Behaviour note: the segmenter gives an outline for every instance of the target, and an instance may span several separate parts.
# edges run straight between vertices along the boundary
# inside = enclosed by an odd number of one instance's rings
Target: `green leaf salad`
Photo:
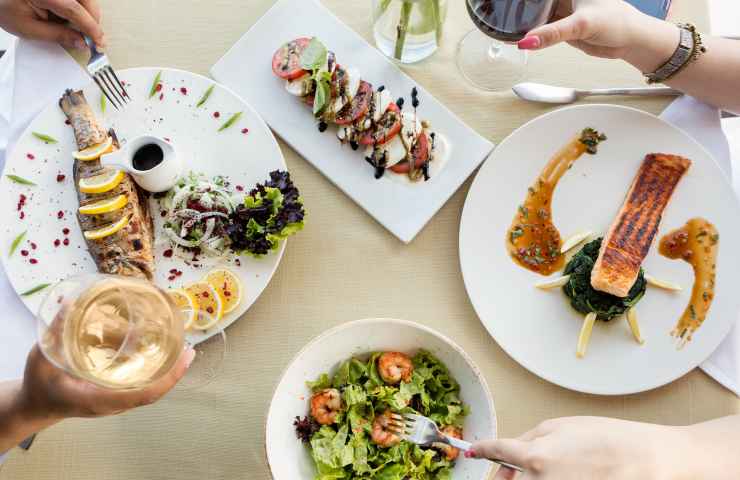
[[[412,358],[397,352],[379,352],[371,354],[368,359],[352,358],[342,363],[333,376],[324,373],[314,381],[307,383],[313,392],[310,404],[310,415],[304,419],[296,418],[295,424],[297,436],[308,444],[317,470],[316,480],[345,479],[406,480],[442,480],[451,478],[451,471],[458,452],[450,446],[421,447],[400,439],[395,433],[383,428],[382,417],[390,413],[418,413],[431,418],[447,433],[462,438],[462,422],[468,410],[459,397],[460,387],[443,364],[429,352],[421,350]]]

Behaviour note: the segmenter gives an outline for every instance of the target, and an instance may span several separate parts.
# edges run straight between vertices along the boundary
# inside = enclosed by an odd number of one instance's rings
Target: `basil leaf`
[[[48,135],[42,133],[36,132],[32,132],[32,135],[38,139],[46,143],[50,144],[54,144],[58,143],[58,141],[52,137]]]
[[[10,179],[12,181],[19,184],[31,186],[36,186],[36,184],[26,179],[16,175],[9,174],[5,176]]]
[[[215,86],[216,85],[211,85],[205,92],[201,98],[197,103],[195,108],[201,107],[207,101],[211,94]]]
[[[329,83],[323,79],[318,79],[317,82],[314,100],[313,110],[313,114],[316,115],[322,111],[325,107],[330,97],[330,87]]]
[[[44,283],[30,289],[20,294],[23,297],[30,296],[41,291],[45,289],[51,285],[50,283]]]
[[[149,94],[149,98],[152,98],[157,92],[157,87],[160,83],[161,76],[163,71],[159,71],[155,77],[150,90]]]
[[[314,37],[306,48],[302,53],[300,59],[301,67],[306,70],[314,70],[318,69],[326,62],[328,53],[326,48],[318,39]]]
[[[15,238],[11,245],[11,246],[8,257],[10,258],[15,252],[25,237],[28,231],[24,231]]]

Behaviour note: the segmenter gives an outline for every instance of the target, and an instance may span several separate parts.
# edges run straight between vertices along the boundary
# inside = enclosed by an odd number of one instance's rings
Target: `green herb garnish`
[[[528,208],[522,205],[519,205],[518,209],[521,215],[524,219],[527,219],[528,217]]]
[[[200,107],[204,104],[206,103],[214,89],[215,85],[211,85],[204,93],[196,105],[196,108]]]
[[[157,91],[157,87],[160,83],[160,82],[162,71],[159,71],[155,77],[150,90],[149,97],[150,98],[154,97]]]
[[[328,50],[318,39],[314,37],[301,55],[300,60],[301,67],[312,72],[311,78],[315,83],[316,88],[314,96],[313,112],[315,116],[322,111],[323,111],[331,97],[331,73],[327,71],[322,71],[322,67],[326,64],[328,56]]]
[[[639,302],[646,290],[647,283],[644,277],[644,272],[641,268],[637,279],[625,298],[617,297],[613,295],[593,289],[591,282],[591,274],[603,239],[599,238],[588,243],[567,263],[563,275],[571,275],[567,284],[563,286],[564,293],[570,298],[570,302],[573,308],[582,314],[596,313],[598,319],[606,321],[624,313]]]
[[[9,174],[5,176],[10,179],[12,181],[19,184],[30,186],[36,186],[35,182],[31,182],[31,181],[16,175],[10,174]]]
[[[327,60],[328,52],[327,48],[315,37],[313,37],[306,48],[302,53],[300,59],[300,64],[303,69],[312,71],[320,69]]]
[[[587,153],[592,154],[597,153],[597,148],[598,144],[608,139],[607,138],[606,135],[599,132],[592,128],[586,128],[582,130],[581,135],[579,141],[587,147]]]
[[[23,297],[30,296],[43,290],[47,288],[52,284],[49,283],[44,283],[30,289],[20,294]]]
[[[104,94],[101,94],[100,99],[100,105],[101,111],[104,115],[106,111],[106,98]]]
[[[12,257],[12,256],[15,252],[25,237],[26,237],[27,231],[24,231],[15,238],[12,243],[11,246],[8,256],[8,258]]]
[[[515,243],[516,239],[524,235],[524,231],[521,226],[518,226],[511,230],[510,235],[510,241],[513,245]]]
[[[230,127],[238,121],[241,116],[242,116],[243,112],[237,112],[230,117],[218,130],[218,132],[220,132]]]
[[[38,139],[48,144],[55,144],[59,142],[54,138],[48,135],[37,132],[32,132],[32,135]]]
[[[719,234],[713,234],[710,238],[712,245],[716,245],[718,243],[719,239]]]

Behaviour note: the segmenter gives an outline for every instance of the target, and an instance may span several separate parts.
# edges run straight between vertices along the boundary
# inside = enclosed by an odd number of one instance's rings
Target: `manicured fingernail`
[[[521,40],[517,44],[518,48],[522,50],[531,50],[539,48],[541,44],[539,37],[535,36],[528,36]]]
[[[83,39],[79,38],[74,41],[74,45],[76,49],[82,50],[86,49],[86,44]]]
[[[471,450],[469,450],[465,452],[464,455],[466,458],[476,458],[475,452]]]
[[[192,348],[188,348],[185,353],[185,364],[188,369],[193,362],[196,354],[196,351]]]

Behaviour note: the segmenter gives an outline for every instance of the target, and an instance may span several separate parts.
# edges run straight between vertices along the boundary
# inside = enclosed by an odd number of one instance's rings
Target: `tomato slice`
[[[343,106],[341,110],[336,114],[335,123],[339,125],[348,125],[356,121],[367,114],[372,96],[372,85],[365,81],[361,81],[360,85],[351,102]]]
[[[400,132],[402,125],[400,108],[394,103],[390,103],[386,110],[380,119],[374,132],[369,132],[360,138],[359,143],[363,145],[372,145],[376,144],[381,145],[386,143],[392,139]]]
[[[292,80],[301,77],[306,71],[300,67],[300,57],[302,53],[310,43],[311,39],[307,37],[301,37],[286,43],[279,48],[274,54],[272,61],[272,67],[274,74],[283,79]]]
[[[411,154],[414,161],[415,168],[421,168],[428,159],[429,157],[429,141],[426,133],[422,133],[418,138],[417,141],[412,148]],[[410,169],[409,162],[404,160],[388,168],[395,173],[402,174],[408,173]]]

